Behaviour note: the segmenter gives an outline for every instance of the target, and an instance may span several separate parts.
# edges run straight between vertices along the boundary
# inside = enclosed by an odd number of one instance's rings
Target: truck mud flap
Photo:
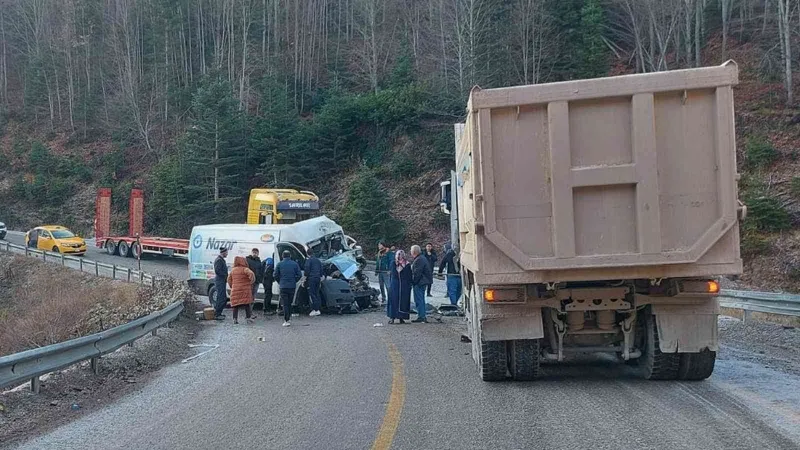
[[[660,350],[664,353],[697,353],[707,349],[711,351],[717,351],[719,346],[718,331],[718,303],[712,300],[703,305],[651,305],[656,318],[659,337]]]
[[[496,317],[488,317],[480,319],[481,333],[483,341],[520,340],[535,339],[544,338],[544,333],[541,309],[533,309],[520,316]]]

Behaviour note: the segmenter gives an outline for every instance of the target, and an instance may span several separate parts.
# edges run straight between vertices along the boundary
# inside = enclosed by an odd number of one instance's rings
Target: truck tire
[[[117,254],[118,249],[116,244],[113,240],[109,239],[105,243],[104,247],[107,253],[107,254],[112,255],[112,256]]]
[[[662,353],[659,346],[659,339],[655,315],[646,310],[644,314],[645,326],[645,339],[643,355],[639,359],[639,363],[642,368],[644,378],[650,380],[674,380],[678,378],[678,372],[681,354],[676,353],[672,354]]]
[[[686,353],[680,354],[680,362],[678,374],[678,380],[699,381],[708,378],[713,372],[715,364],[716,352],[706,349],[697,353]]]
[[[131,253],[129,244],[128,243],[124,241],[120,241],[118,245],[118,248],[119,256],[124,257],[128,257]]]
[[[479,366],[482,380],[491,382],[496,381],[502,381],[506,379],[508,368],[507,345],[507,341],[481,341],[481,359]]]
[[[510,371],[514,380],[521,381],[531,381],[536,379],[539,375],[540,361],[540,341],[537,339],[530,339],[526,340],[516,340],[510,341]]]

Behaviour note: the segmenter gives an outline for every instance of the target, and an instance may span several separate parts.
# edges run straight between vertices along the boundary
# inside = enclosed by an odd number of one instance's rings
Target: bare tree
[[[793,105],[792,63],[791,40],[792,31],[790,26],[792,14],[794,7],[794,3],[790,0],[777,0],[778,6],[778,20],[779,38],[781,46],[782,56],[784,63],[784,87],[786,91],[786,101],[787,105]]]

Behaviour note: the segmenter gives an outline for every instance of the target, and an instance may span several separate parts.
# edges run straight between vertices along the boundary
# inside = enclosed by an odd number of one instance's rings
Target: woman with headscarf
[[[234,324],[238,324],[238,315],[239,309],[243,307],[245,310],[247,322],[251,324],[253,319],[251,306],[254,300],[252,287],[255,280],[255,275],[249,268],[246,259],[240,256],[236,256],[234,260],[234,266],[227,279],[227,283],[231,286],[230,302],[233,312],[233,318]]]
[[[390,319],[388,323],[393,324],[397,320],[402,324],[409,318],[410,306],[412,274],[411,265],[406,258],[404,250],[398,250],[395,254],[395,259],[390,265],[389,276],[390,274],[390,289],[388,297],[387,311],[387,315]]]

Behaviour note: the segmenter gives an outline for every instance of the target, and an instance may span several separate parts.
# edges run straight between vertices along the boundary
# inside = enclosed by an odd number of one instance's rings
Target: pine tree
[[[578,73],[581,78],[593,78],[605,76],[608,70],[608,49],[604,42],[603,32],[604,30],[604,10],[599,0],[587,0],[581,10],[580,27],[580,66],[578,69]]]
[[[186,172],[191,178],[185,188],[187,199],[202,220],[233,220],[242,215],[241,208],[246,201],[250,178],[255,172],[254,164],[248,157],[246,142],[246,124],[239,109],[238,100],[232,96],[231,86],[228,82],[210,78],[204,80],[193,99],[192,106],[192,118],[185,137],[184,146],[186,157]]]
[[[391,215],[391,204],[390,199],[375,174],[371,169],[364,168],[350,187],[347,202],[340,219],[344,228],[350,230],[363,241],[375,243],[382,239],[392,242],[400,242],[405,234],[404,225]]]

